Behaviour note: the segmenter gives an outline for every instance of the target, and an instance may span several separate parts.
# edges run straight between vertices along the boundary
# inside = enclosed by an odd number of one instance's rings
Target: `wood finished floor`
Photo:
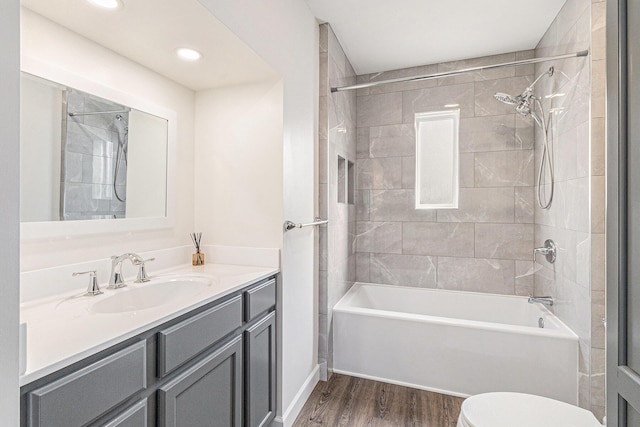
[[[364,426],[383,427],[455,427],[461,406],[464,399],[416,389],[343,375],[334,374],[328,382],[319,382],[294,423],[294,427],[360,427]]]

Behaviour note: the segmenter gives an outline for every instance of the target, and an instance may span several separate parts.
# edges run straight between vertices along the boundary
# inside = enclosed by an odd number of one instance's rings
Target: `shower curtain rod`
[[[71,112],[67,114],[72,117],[77,116],[91,115],[108,114],[124,113],[128,113],[131,111],[129,110],[112,110],[108,111],[87,112]]]
[[[373,87],[395,83],[419,81],[429,80],[458,75],[471,72],[498,68],[510,66],[514,66],[531,64],[548,61],[579,57],[584,57],[589,54],[589,50],[583,50],[577,52],[554,56],[528,59],[477,67],[470,68],[453,71],[436,73],[418,76],[393,79],[375,82],[366,83],[340,87],[331,87],[331,93],[335,92],[360,89]]]

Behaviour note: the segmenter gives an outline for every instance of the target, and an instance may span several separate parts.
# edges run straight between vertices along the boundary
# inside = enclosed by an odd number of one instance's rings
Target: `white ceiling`
[[[114,11],[102,10],[91,5],[85,0],[22,0],[22,5],[41,15],[170,79],[192,90],[199,90],[259,81],[275,77],[275,72],[258,56],[196,0],[123,0],[125,6]],[[179,47],[195,48],[204,55],[199,62],[183,62],[176,57],[174,50]]]
[[[358,74],[363,74],[516,51],[535,48],[566,0],[306,0],[312,11],[319,20],[329,23]]]

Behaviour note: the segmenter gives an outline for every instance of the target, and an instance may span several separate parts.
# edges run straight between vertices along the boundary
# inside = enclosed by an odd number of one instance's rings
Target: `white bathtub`
[[[541,304],[528,304],[527,298],[521,297],[356,283],[333,309],[334,347],[333,372],[340,373],[463,397],[485,392],[510,391],[529,393],[560,400],[572,404],[577,404],[578,382],[578,337]],[[544,329],[538,326],[539,317],[544,319]]]

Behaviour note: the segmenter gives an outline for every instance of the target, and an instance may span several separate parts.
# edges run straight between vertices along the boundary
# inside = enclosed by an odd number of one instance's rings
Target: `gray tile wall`
[[[332,366],[332,308],[353,284],[355,280],[356,262],[355,237],[356,227],[356,209],[355,200],[360,194],[353,194],[355,187],[353,180],[357,174],[363,186],[391,186],[400,184],[401,176],[397,175],[349,173],[349,164],[356,165],[356,94],[352,92],[330,93],[330,87],[354,84],[356,80],[355,73],[336,37],[328,24],[322,24],[320,28],[320,61],[319,176],[320,180],[319,195],[319,216],[329,219],[329,224],[319,228],[319,301],[319,361],[323,367],[326,362],[327,372],[321,372],[322,379],[331,374]],[[383,223],[368,230],[368,237],[359,244],[372,247],[385,244],[385,236],[389,231]],[[367,166],[370,171],[395,170],[389,165],[383,163]]]
[[[328,227],[320,231],[321,285],[320,354],[326,360],[330,354],[330,308],[337,300],[327,294],[341,295],[353,281],[521,295],[533,293],[554,295],[554,312],[580,336],[580,368],[579,405],[592,410],[600,420],[604,414],[604,233],[605,119],[604,96],[604,1],[568,0],[534,52],[533,50],[357,76],[357,83],[362,83],[581,50],[591,46],[591,58],[555,61],[556,77],[541,80],[535,92],[542,95],[565,94],[544,100],[546,109],[553,108],[556,170],[555,200],[550,210],[539,209],[535,201],[535,176],[540,159],[542,134],[532,121],[515,114],[512,107],[496,102],[492,96],[496,91],[518,94],[550,63],[486,71],[434,81],[405,83],[357,90],[357,98],[332,98],[329,89],[330,40],[337,42],[327,25],[321,33],[320,74],[320,105],[321,211],[333,218],[334,231],[344,233],[340,239]],[[460,202],[457,210],[418,211],[413,208],[415,166],[413,116],[416,112],[444,109],[446,104],[458,104],[461,111],[460,146]],[[341,211],[330,196],[335,153],[343,153],[350,161],[356,155],[355,209],[343,206]],[[560,247],[557,264],[551,266],[540,260],[533,264],[530,251],[552,237]],[[352,136],[349,126],[355,125],[355,154],[345,135],[336,133],[341,123],[349,125],[346,135]],[[333,65],[348,62],[340,48]],[[337,145],[327,142],[332,129]]]
[[[520,93],[533,79],[533,66],[523,66],[481,72],[433,81],[395,84],[357,91],[356,238],[356,277],[358,281],[397,285],[525,295],[531,291],[533,283],[531,255],[533,246],[534,129],[532,121],[516,115],[513,107],[499,103],[493,97],[494,92]],[[461,112],[460,131],[460,189],[459,208],[451,210],[418,210],[414,209],[415,154],[414,113],[443,110],[447,104],[458,104]],[[529,58],[533,57],[533,50],[358,76],[358,82],[370,82]]]
[[[535,293],[555,296],[553,311],[576,332],[580,339],[578,405],[593,411],[600,420],[604,414],[604,401],[599,398],[598,382],[603,376],[592,377],[593,367],[600,361],[602,353],[592,351],[592,305],[601,293],[592,289],[592,245],[601,240],[595,233],[604,233],[603,215],[597,215],[594,209],[598,204],[604,210],[604,205],[593,196],[593,187],[604,181],[603,176],[593,177],[591,134],[595,124],[604,124],[603,109],[599,115],[592,103],[596,100],[596,91],[591,85],[593,57],[541,63],[536,65],[536,74],[543,72],[552,64],[555,68],[554,77],[542,79],[535,90],[545,98],[543,103],[547,110],[553,110],[556,183],[554,200],[550,210],[535,209],[535,245],[541,247],[545,239],[552,238],[559,247],[558,261],[553,265],[547,264],[541,256],[536,264]],[[592,29],[592,9],[598,7],[589,0],[568,0],[536,48],[536,56],[546,56],[572,52],[589,48]],[[537,166],[542,154],[542,132],[536,132],[535,152]],[[604,163],[602,159],[599,173],[604,175]],[[604,133],[600,146],[604,151]],[[594,83],[596,74],[594,69],[593,73]],[[604,349],[604,339],[601,344]]]
[[[127,136],[125,130],[128,119],[128,113],[122,113],[124,121],[117,121],[114,114],[87,115],[70,117],[66,113],[63,118],[63,127],[66,131],[66,139],[63,145],[61,195],[62,217],[66,220],[121,218],[125,217],[126,203],[120,201],[115,197],[113,183],[119,141],[126,141]],[[123,110],[122,106],[74,89],[67,89],[67,112],[87,112]],[[116,184],[119,196],[126,201],[126,165],[121,158]]]

